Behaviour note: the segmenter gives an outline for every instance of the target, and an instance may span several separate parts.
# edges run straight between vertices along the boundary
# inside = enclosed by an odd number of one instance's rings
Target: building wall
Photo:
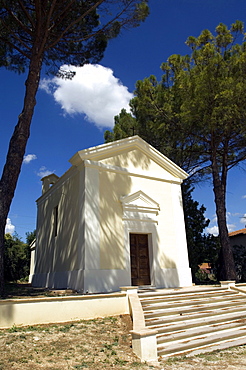
[[[185,237],[184,224],[180,185],[169,183],[165,180],[179,180],[144,155],[139,150],[135,150],[130,153],[124,153],[101,161],[105,164],[126,168],[130,172],[139,172],[139,176],[133,176],[128,174],[105,172],[100,172],[100,193],[102,229],[101,234],[111,236],[104,238],[103,243],[105,245],[104,250],[108,250],[108,245],[113,240],[113,245],[117,245],[117,241],[121,240],[123,234],[122,225],[122,207],[119,201],[120,197],[132,193],[142,190],[160,204],[160,212],[158,218],[158,233],[160,240],[159,260],[162,268],[171,268],[175,267],[180,244],[181,240],[184,241]],[[122,243],[117,248],[118,251],[123,250]],[[154,179],[148,177],[156,175]],[[114,251],[116,258],[118,254]],[[120,255],[122,258],[122,251]]]
[[[124,241],[124,234],[122,218],[122,206],[120,202],[120,197],[131,190],[131,185],[130,187],[131,180],[130,176],[113,173],[112,172],[100,171],[100,191],[99,189],[100,197],[100,269],[126,269],[126,255]]]
[[[238,246],[241,245],[246,246],[246,234],[238,234],[240,235],[230,236],[229,241],[230,239],[230,244],[231,246],[238,245]]]
[[[52,280],[54,280],[54,273],[61,274],[78,269],[81,262],[81,252],[79,257],[78,246],[80,241],[78,237],[78,223],[80,208],[78,200],[81,173],[74,169],[65,175],[63,179],[49,189],[37,202],[38,213],[37,224],[37,239],[35,255],[35,268],[33,282],[34,285],[40,285],[44,286],[52,284]],[[55,221],[54,210],[58,206],[57,223],[57,235],[55,235]],[[62,289],[67,287],[67,282],[65,278],[60,279]]]
[[[130,151],[128,150],[123,151],[119,154],[112,155],[108,158],[100,160],[100,163],[121,168],[125,168],[129,173],[133,171],[134,173],[139,174],[146,175],[148,174],[158,178],[162,178],[168,180],[172,180],[175,178],[171,174],[154,161],[148,157],[142,152],[138,149],[134,149]]]
[[[99,178],[100,188],[100,257],[100,269],[119,269],[128,271],[128,275],[130,270],[129,249],[129,236],[125,235],[124,226],[124,222],[122,222],[122,205],[120,201],[121,197],[141,190],[154,200],[159,203],[160,207],[157,224],[146,223],[142,221],[133,226],[129,224],[127,228],[133,232],[147,232],[152,238],[150,242],[152,250],[150,251],[152,276],[153,285],[166,286],[170,286],[191,285],[191,278],[188,260],[180,184],[177,183],[179,179],[175,178],[156,163],[151,160],[138,150],[132,152],[124,153],[100,161],[106,166],[110,166],[110,171],[100,170]],[[126,171],[119,171],[124,167]]]
[[[33,284],[37,286],[46,286],[58,288],[71,288],[85,292],[106,292],[119,290],[120,286],[131,285],[129,233],[147,233],[149,237],[149,244],[151,283],[159,287],[170,287],[191,285],[191,277],[188,260],[180,184],[181,180],[166,170],[138,149],[114,154],[110,153],[110,157],[97,160],[81,160],[79,156],[75,156],[76,163],[37,201],[38,208],[36,256],[36,261]],[[141,191],[159,205],[158,215],[153,216],[146,213],[144,221],[141,214],[136,214],[134,219],[124,219],[123,212],[122,198]],[[57,236],[54,235],[54,209],[58,206]]]

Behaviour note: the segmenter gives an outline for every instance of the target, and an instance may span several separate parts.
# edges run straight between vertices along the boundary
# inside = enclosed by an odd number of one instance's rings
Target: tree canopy
[[[190,36],[186,42],[191,50],[189,56],[173,55],[161,66],[163,73],[162,79],[159,83],[154,75],[136,83],[135,96],[130,103],[132,115],[131,120],[131,126],[135,128],[135,132],[145,139],[187,171],[194,177],[211,176],[212,180],[221,247],[220,260],[220,279],[227,280],[236,279],[236,275],[232,251],[229,242],[226,220],[226,195],[228,171],[246,159],[246,81],[245,77],[246,67],[246,44],[244,40],[244,27],[242,22],[237,21],[229,28],[221,22],[216,28],[214,36],[209,30],[205,30],[197,37]],[[126,121],[129,114],[123,110],[118,117],[113,132],[105,132],[106,141],[116,137],[120,134],[125,134],[127,125]]]
[[[199,282],[197,278],[197,272],[199,271],[201,263],[207,262],[211,264],[215,272],[217,263],[220,246],[218,238],[204,232],[205,228],[209,226],[210,220],[205,217],[205,213],[206,209],[203,205],[199,206],[199,203],[192,198],[192,193],[194,189],[189,183],[189,181],[182,184],[182,191],[184,214],[186,233],[188,253],[189,259],[189,265],[191,269],[193,283]],[[215,274],[215,278],[217,278],[217,274]]]
[[[246,281],[246,246],[244,245],[235,245],[232,247],[235,263],[237,276],[237,280],[241,283],[245,283]]]
[[[48,72],[55,73],[61,64],[82,65],[89,62],[98,62],[102,57],[108,41],[119,34],[122,29],[137,26],[145,19],[148,14],[147,0],[91,0],[87,1],[75,0],[0,0],[0,66],[12,70],[20,72],[27,71],[23,108],[10,141],[6,161],[0,181],[0,294],[3,294],[4,284],[4,232],[6,220],[16,187],[27,143],[30,133],[30,127],[36,102],[36,95],[40,79],[40,74],[44,65]],[[59,75],[66,78],[73,78],[73,73],[72,69],[70,74],[59,70]]]
[[[12,235],[7,233],[5,236],[5,248],[4,252],[5,256],[5,266],[4,264],[5,272],[5,277],[8,282],[15,282],[21,279],[25,279],[29,276],[30,264],[30,245],[27,237],[27,243],[25,243],[19,238],[17,234]]]
[[[199,206],[199,203],[192,198],[193,187],[189,179],[182,184],[182,194],[187,243],[189,261],[189,265],[191,269],[193,282],[197,282],[196,274],[199,269],[199,265],[205,262],[216,264],[219,247],[216,239],[211,235],[206,235],[204,232],[210,221],[204,216],[206,209],[203,205]],[[124,109],[123,109],[119,115],[115,117],[115,125],[112,132],[110,131],[105,131],[105,141],[109,142],[131,136],[134,134],[138,134],[154,147],[166,155],[177,163],[185,165],[185,163],[181,161],[181,158],[176,157],[174,149],[165,145],[165,137],[155,135],[155,130],[150,130],[148,126],[147,127],[141,124],[144,120],[139,120],[134,117]]]
[[[122,28],[135,27],[148,15],[147,1],[125,0],[116,1],[106,0],[91,1],[65,0],[0,0],[0,38],[1,42],[0,65],[10,69],[23,72],[25,68],[29,68],[29,62],[36,52],[42,59],[42,63],[49,67],[52,73],[56,73],[62,63],[74,65],[82,65],[89,62],[96,62],[101,59],[109,39],[117,36]]]

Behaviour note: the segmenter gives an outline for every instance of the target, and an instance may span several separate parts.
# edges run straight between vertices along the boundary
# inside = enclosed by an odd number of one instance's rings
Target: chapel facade
[[[54,174],[42,178],[42,195],[37,201],[37,241],[33,250],[30,280],[33,286],[46,287],[53,289],[72,289],[84,293],[95,293],[117,291],[123,286],[179,287],[192,285],[191,272],[189,267],[181,191],[181,183],[189,175],[174,163],[139,137],[135,136],[79,151],[70,160],[71,166],[67,172],[60,177]]]

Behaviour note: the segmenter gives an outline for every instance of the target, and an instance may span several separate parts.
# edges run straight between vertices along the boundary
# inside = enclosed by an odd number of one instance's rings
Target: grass
[[[53,291],[46,288],[36,288],[32,287],[29,283],[17,282],[6,282],[5,285],[5,293],[4,298],[7,299],[17,299],[24,298],[47,297],[59,295],[59,296],[63,295],[72,294],[70,290],[67,294],[65,290],[61,290],[59,294],[59,290]]]
[[[128,370],[133,368],[138,369],[145,370],[150,368],[145,364],[141,363],[133,353],[131,347],[131,336],[128,334],[131,329],[131,319],[127,314],[120,317],[111,317],[100,319],[86,320],[60,325],[42,325],[22,327],[12,326],[10,329],[0,330],[0,370],[7,370],[11,369],[22,370],[53,369],[51,370],[76,369],[109,369],[113,368],[117,370],[123,369]]]
[[[15,282],[9,282],[5,283],[5,298],[14,298],[33,297],[37,297],[41,295],[45,296],[49,293],[47,289],[45,288],[35,288],[31,287],[31,285],[27,283]]]
[[[221,370],[225,369],[238,370],[246,369],[246,346],[236,347],[221,351],[216,351],[188,357],[184,356],[177,356],[161,360],[158,365],[142,363],[133,353],[131,347],[131,337],[129,333],[131,329],[131,319],[127,314],[119,317],[111,317],[77,321],[72,323],[45,325],[39,325],[24,327],[18,327],[14,324],[10,329],[0,330],[0,370],[37,370],[41,369],[52,370],[70,370],[79,369],[100,370],[104,369],[127,370],[137,369],[142,370],[156,369],[161,370],[189,370],[193,369],[200,370]],[[33,289],[28,284],[8,283],[7,288],[7,298],[14,298],[47,296],[51,293],[46,290]]]
[[[226,369],[241,370],[246,368],[246,346],[241,346],[237,347],[232,347],[227,349],[221,350],[217,350],[212,352],[204,353],[199,354],[195,356],[176,356],[168,358],[165,362],[165,370],[176,369],[189,369],[204,370],[204,368],[209,370]]]
[[[41,369],[52,370],[72,370],[76,369],[105,370],[113,369],[118,370],[164,370],[183,370],[190,369],[203,370],[234,369],[241,370],[246,368],[246,347],[242,346],[189,357],[183,356],[177,356],[162,360],[157,364],[151,364],[141,363],[133,353],[131,347],[131,337],[128,333],[131,329],[131,318],[127,315],[115,317],[101,318],[90,320],[82,320],[61,325],[42,325],[23,327],[14,326],[10,329],[0,330],[0,370],[37,370]]]

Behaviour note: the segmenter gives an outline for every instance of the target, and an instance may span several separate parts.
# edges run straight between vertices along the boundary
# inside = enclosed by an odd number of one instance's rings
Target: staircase
[[[139,290],[138,294],[144,314],[146,328],[158,330],[157,339],[157,349],[158,357],[168,357],[178,355],[196,354],[213,350],[226,348],[238,345],[246,344],[246,293],[219,287],[209,288],[204,288],[192,290],[143,290]]]

